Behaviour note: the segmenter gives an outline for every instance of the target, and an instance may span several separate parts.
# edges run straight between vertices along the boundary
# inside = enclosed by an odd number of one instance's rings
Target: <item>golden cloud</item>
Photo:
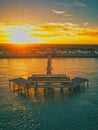
[[[1,26],[0,31],[0,44],[2,41],[6,42],[4,41],[8,42],[9,41],[9,37],[11,30],[12,30],[16,28],[18,29],[22,32],[26,35],[27,35],[34,40],[34,38],[40,39],[38,41],[42,42],[42,43],[46,42],[44,43],[60,43],[58,42],[63,43],[98,43],[98,29],[91,28],[86,26],[85,28],[84,24],[82,28],[79,24],[69,23],[47,23],[47,24],[35,26],[31,25],[24,25],[20,26],[14,25],[5,25]],[[22,31],[21,30],[22,28]]]
[[[86,30],[86,29],[78,33],[78,35],[83,36],[98,37],[98,30]]]

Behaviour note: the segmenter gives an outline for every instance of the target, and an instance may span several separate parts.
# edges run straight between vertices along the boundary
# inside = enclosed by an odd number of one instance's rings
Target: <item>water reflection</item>
[[[72,77],[76,77],[78,74],[78,76],[86,78],[90,80],[90,89],[81,88],[77,90],[70,90],[72,91],[66,90],[62,91],[58,88],[53,89],[55,90],[50,90],[44,91],[44,89],[39,89],[35,90],[34,88],[30,88],[29,91],[24,90],[20,91],[15,90],[15,91],[10,90],[8,86],[8,79],[10,79],[20,77],[24,77],[24,78],[32,75],[33,74],[42,73],[46,73],[46,59],[12,59],[8,60],[10,61],[4,60],[0,60],[0,104],[1,102],[0,107],[1,107],[0,112],[0,125],[2,129],[9,130],[19,130],[26,129],[31,130],[35,129],[38,130],[43,129],[41,130],[63,129],[61,130],[68,129],[79,129],[81,126],[81,129],[98,129],[96,121],[98,120],[98,66],[97,61],[94,59],[73,59],[69,58],[71,59],[53,59],[53,73],[58,73],[56,74],[62,73],[66,74],[72,78]],[[37,125],[40,124],[40,126]]]
[[[69,96],[69,98],[78,94],[81,94],[79,93],[86,91],[84,90],[88,88],[81,86],[83,87],[79,87],[78,89],[71,90],[64,88],[39,88],[35,89],[37,88],[33,88],[18,90],[12,90],[20,96],[24,96],[23,95],[28,97],[30,98],[35,102],[40,102],[38,101],[42,102],[45,102],[49,100],[53,100],[51,101],[55,100],[64,99],[64,100],[68,98]]]

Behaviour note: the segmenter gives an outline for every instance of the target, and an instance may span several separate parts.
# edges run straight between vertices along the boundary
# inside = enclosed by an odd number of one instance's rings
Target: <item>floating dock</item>
[[[24,89],[35,88],[35,89],[42,88],[55,88],[55,87],[63,89],[64,88],[71,89],[80,88],[78,87],[87,85],[88,87],[89,80],[84,78],[78,77],[76,77],[72,79],[65,74],[52,74],[51,69],[52,71],[51,62],[51,55],[48,56],[47,67],[47,74],[34,74],[30,77],[27,78],[29,79],[20,78],[10,79],[9,81],[9,85],[14,87],[12,88],[15,89],[16,89],[17,86],[17,89],[22,89],[20,90]]]

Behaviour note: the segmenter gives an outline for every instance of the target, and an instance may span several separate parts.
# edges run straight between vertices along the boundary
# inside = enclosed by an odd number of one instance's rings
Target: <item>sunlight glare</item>
[[[18,25],[15,29],[14,27],[10,32],[10,40],[12,43],[19,44],[32,43],[37,43],[38,41],[39,40],[35,38],[30,36],[29,34],[29,30],[26,30],[25,26],[24,28],[22,27],[18,27]]]

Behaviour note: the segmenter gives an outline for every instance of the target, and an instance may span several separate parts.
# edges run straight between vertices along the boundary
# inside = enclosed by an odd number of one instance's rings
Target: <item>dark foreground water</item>
[[[21,77],[27,78],[29,76],[36,73],[46,73],[46,63],[47,59],[6,59],[0,60],[0,130],[98,130],[98,59],[90,58],[92,59],[81,59],[78,58],[74,59],[53,59],[52,63],[53,69],[53,73],[63,73],[68,75],[72,78],[76,76],[84,77],[85,78],[89,78],[90,82],[89,88],[82,89],[75,91],[68,91],[64,90],[63,94],[59,89],[55,89],[55,92],[48,91],[45,95],[44,90],[40,89],[36,92],[32,89],[27,93],[23,92],[21,93],[18,91],[14,91],[10,88],[9,87],[8,83],[8,79],[12,78]]]

